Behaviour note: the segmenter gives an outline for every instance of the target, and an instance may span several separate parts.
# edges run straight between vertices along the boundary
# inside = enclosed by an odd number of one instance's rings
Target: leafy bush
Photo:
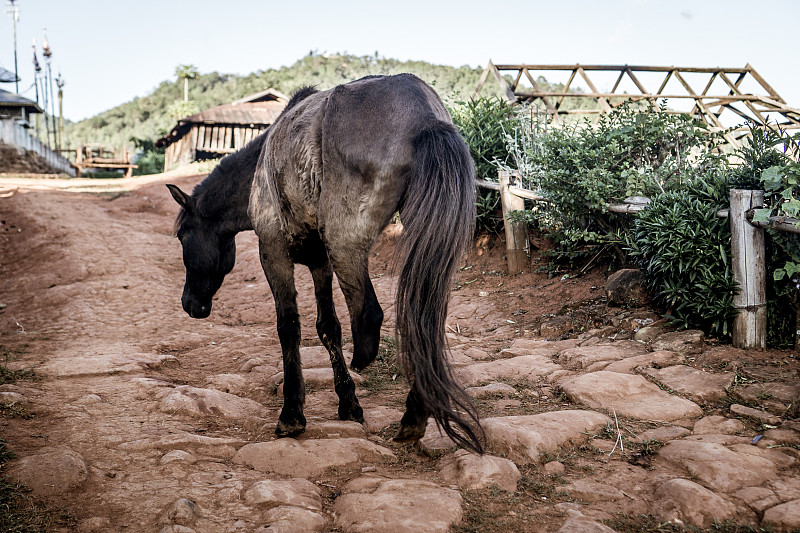
[[[751,128],[751,142],[738,152],[744,163],[734,171],[730,178],[731,188],[763,189],[765,193],[765,207],[755,211],[754,220],[766,221],[772,216],[783,216],[797,218],[800,214],[800,164],[796,161],[800,156],[800,134],[792,136],[768,129]],[[800,235],[767,228],[765,242],[767,267],[767,343],[775,347],[791,347],[795,344],[798,312],[800,312]]]
[[[524,177],[549,200],[538,208],[537,217],[558,244],[557,257],[573,263],[589,254],[596,254],[606,248],[613,249],[617,262],[624,263],[626,258],[620,235],[630,222],[628,217],[615,215],[606,210],[610,203],[619,202],[630,196],[651,196],[687,182],[706,169],[720,166],[710,151],[714,136],[709,136],[703,125],[687,115],[667,113],[665,108],[636,109],[627,103],[607,115],[602,115],[594,128],[586,122],[572,123],[560,128],[543,129],[540,135],[508,135],[509,149]]]
[[[450,106],[449,110],[454,122],[467,143],[476,165],[476,178],[497,183],[498,164],[506,161],[508,154],[505,138],[507,131],[513,130],[513,115],[510,105],[498,96],[470,100],[466,102],[458,102]],[[502,230],[502,216],[499,211],[500,197],[497,191],[478,188],[476,201],[477,213],[476,231],[498,232]]]
[[[733,305],[733,298],[737,285],[732,279],[730,251],[730,227],[728,221],[717,216],[718,205],[725,201],[726,185],[723,173],[696,180],[683,190],[669,191],[657,196],[634,220],[632,229],[626,236],[630,257],[641,269],[655,302],[667,308],[673,323],[686,327],[698,327],[709,333],[728,336],[732,322],[737,312]]]

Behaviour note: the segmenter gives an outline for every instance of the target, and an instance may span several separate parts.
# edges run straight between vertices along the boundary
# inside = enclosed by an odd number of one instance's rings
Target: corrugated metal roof
[[[11,92],[0,89],[0,106],[5,107],[25,107],[28,112],[38,113],[42,113],[43,111],[35,102]]]

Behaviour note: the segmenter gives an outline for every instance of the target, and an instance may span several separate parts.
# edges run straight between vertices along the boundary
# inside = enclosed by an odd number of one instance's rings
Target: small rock
[[[267,412],[262,405],[252,400],[212,389],[206,389],[185,385],[177,387],[161,401],[160,408],[163,412],[172,413],[178,412],[198,416],[219,416],[229,418],[248,418],[264,416]]]
[[[455,375],[458,381],[464,386],[471,386],[500,379],[524,379],[534,382],[540,378],[562,368],[558,365],[553,363],[550,357],[539,355],[527,355],[481,363],[477,363],[455,369]]]
[[[624,373],[635,373],[641,368],[649,368],[653,367],[658,368],[679,364],[684,360],[684,356],[675,352],[667,351],[662,350],[648,353],[642,355],[630,357],[611,363],[603,370]]]
[[[795,446],[800,445],[800,435],[797,431],[786,429],[769,429],[764,434],[765,438],[775,441],[776,443],[791,446]]]
[[[628,305],[637,307],[644,305],[650,301],[644,283],[641,271],[637,269],[622,269],[615,272],[609,276],[605,286],[605,291],[608,303],[612,305]]]
[[[451,526],[460,523],[462,516],[462,499],[457,491],[440,487],[430,482],[410,479],[389,479],[377,477],[362,477],[351,481],[343,490],[344,494],[336,498],[334,505],[335,524],[347,532],[380,533],[398,533],[403,532],[426,533],[447,533]]]
[[[567,379],[561,383],[562,390],[571,400],[582,403],[592,408],[613,411],[624,416],[630,416],[644,420],[665,421],[669,422],[682,419],[702,416],[702,409],[696,404],[688,400],[671,395],[649,382],[641,376],[605,371],[599,371]]]
[[[588,502],[611,501],[625,498],[625,495],[618,489],[604,482],[600,482],[582,479],[578,479],[560,489],[570,493],[573,498],[581,501]]]
[[[171,523],[186,526],[190,526],[195,520],[197,516],[196,506],[194,502],[186,498],[179,498],[168,507],[162,516],[162,523]]]
[[[685,330],[665,333],[657,337],[652,343],[653,350],[662,350],[673,351],[685,355],[697,354],[701,352],[704,344],[704,335],[702,331],[696,330]]]
[[[197,460],[194,455],[190,453],[183,450],[172,450],[163,456],[160,460],[160,464],[164,465],[168,464],[172,462],[183,462],[189,464],[194,464]]]
[[[86,465],[81,455],[71,449],[58,447],[45,449],[34,455],[23,457],[10,467],[8,472],[11,477],[19,482],[26,484],[37,496],[50,496],[73,491],[84,483],[88,474]]]
[[[676,365],[658,369],[647,369],[646,374],[654,378],[660,383],[694,401],[705,404],[719,402],[727,397],[727,388],[732,385],[735,377],[734,372],[722,373],[705,372],[686,365]]]
[[[501,383],[491,383],[481,387],[469,387],[464,390],[473,398],[480,398],[500,396],[514,396],[518,394],[518,391],[513,387],[507,384]]]
[[[258,533],[316,533],[321,532],[325,529],[326,523],[325,517],[318,513],[310,510],[292,506],[280,506],[269,510],[263,516],[263,520],[267,523],[254,531]]]
[[[635,440],[640,443],[655,440],[663,443],[683,437],[691,433],[688,429],[678,426],[664,426],[642,432]]]
[[[800,528],[800,499],[793,500],[771,508],[765,511],[763,517],[762,524],[770,526],[772,531],[794,531]]]
[[[718,443],[698,441],[676,440],[668,443],[658,451],[658,458],[684,470],[695,479],[710,489],[731,492],[746,486],[757,486],[777,476],[777,468],[774,462],[765,458],[736,452]]]
[[[633,341],[621,341],[616,343],[591,346],[583,346],[562,351],[559,355],[558,361],[565,369],[574,370],[586,369],[595,364],[601,362],[611,363],[617,361],[646,354],[647,350],[643,344]]]
[[[717,434],[734,435],[744,432],[746,428],[742,422],[736,419],[731,419],[723,416],[715,415],[702,418],[695,423],[693,431],[694,435],[709,434]]]
[[[556,476],[564,474],[566,470],[566,468],[564,464],[558,461],[551,461],[546,463],[542,467],[543,471],[547,474],[552,476]]]
[[[560,316],[541,324],[540,329],[540,336],[547,338],[556,338],[571,331],[573,327],[573,324],[570,318],[566,316]]]
[[[441,477],[445,482],[455,484],[466,490],[480,489],[495,485],[501,489],[511,493],[516,491],[517,482],[521,475],[515,464],[507,459],[488,455],[479,456],[464,450],[458,450],[452,454],[441,459],[437,465]]]
[[[672,479],[659,486],[655,493],[655,500],[651,511],[653,515],[661,521],[672,522],[681,525],[686,524],[707,529],[716,521],[721,523],[736,516],[737,509],[735,505],[702,486],[685,479]]]
[[[28,403],[27,399],[24,395],[17,392],[0,392],[0,404],[9,405],[24,405]]]
[[[247,380],[242,376],[238,374],[219,374],[206,378],[206,384],[212,388],[227,393],[238,395],[240,395],[246,392],[248,388]]]
[[[782,502],[771,489],[764,487],[745,487],[736,492],[735,495],[747,504],[750,508],[759,513],[763,513],[767,509],[776,506]]]
[[[645,326],[638,329],[634,334],[634,340],[646,343],[650,343],[658,337],[663,334],[667,331],[665,327],[661,326]]]
[[[578,511],[571,509],[566,509],[567,519],[562,527],[557,530],[557,533],[617,533],[613,529],[587,517]]]
[[[92,517],[83,520],[78,524],[78,533],[86,533],[105,532],[111,530],[111,520],[105,517]]]
[[[730,407],[730,412],[736,415],[742,416],[755,419],[764,424],[775,425],[779,425],[781,421],[780,417],[775,416],[763,411],[738,404],[732,404]]]
[[[284,505],[289,505],[319,512],[322,508],[322,498],[319,488],[313,483],[305,479],[292,479],[290,480],[265,480],[257,482],[244,491],[243,499],[250,505],[263,505],[270,507]]]

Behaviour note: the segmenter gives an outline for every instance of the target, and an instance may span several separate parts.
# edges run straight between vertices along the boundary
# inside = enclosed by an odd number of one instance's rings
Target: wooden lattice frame
[[[515,103],[531,103],[540,102],[557,123],[562,122],[562,115],[607,113],[625,100],[648,100],[656,105],[665,100],[694,99],[694,105],[689,113],[703,120],[713,131],[725,130],[722,119],[724,113],[738,116],[739,124],[749,120],[759,125],[788,130],[800,129],[800,110],[790,107],[786,102],[749,63],[743,68],[690,68],[618,65],[496,65],[490,61],[482,75],[475,93],[477,98],[491,73],[508,101]],[[533,74],[549,71],[569,72],[569,78],[562,91],[543,91]],[[619,72],[611,92],[600,92],[588,73],[601,71]],[[595,100],[598,105],[592,109],[565,109],[563,105],[565,98],[586,98]],[[642,73],[664,73],[656,92],[649,91],[637,75]],[[739,146],[739,140],[750,131],[743,125],[725,134],[727,139],[733,146]],[[687,81],[687,74],[706,76],[704,89],[698,93]],[[630,94],[617,91],[625,80],[631,81],[641,94]],[[578,77],[583,80],[591,92],[570,92],[570,88]],[[765,94],[744,93],[741,88],[744,81],[752,85],[751,79]],[[675,79],[685,92],[663,93],[671,79]],[[718,79],[726,89],[722,93],[710,91],[719,87]],[[525,80],[531,85],[531,89],[520,86]],[[509,76],[513,81],[509,84],[505,76]]]

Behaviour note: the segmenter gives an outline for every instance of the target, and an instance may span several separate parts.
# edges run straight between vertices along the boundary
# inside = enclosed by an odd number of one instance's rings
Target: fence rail
[[[76,169],[68,160],[53,150],[39,139],[31,135],[23,125],[15,120],[0,120],[0,141],[10,145],[14,146],[19,150],[25,150],[33,152],[42,157],[46,163],[55,169],[72,177],[76,177]]]
[[[730,190],[731,209],[718,211],[718,216],[730,219],[732,236],[731,249],[734,279],[742,289],[734,296],[734,306],[739,312],[733,323],[733,345],[739,348],[766,348],[766,270],[764,228],[800,234],[800,220],[786,217],[771,217],[765,221],[753,221],[753,210],[763,206],[763,191]],[[506,238],[506,248],[509,273],[513,274],[524,270],[529,250],[526,222],[512,222],[508,216],[511,211],[524,209],[524,198],[536,201],[548,201],[544,196],[518,186],[519,174],[515,172],[498,171],[498,183],[477,179],[477,186],[500,192]],[[610,204],[606,210],[616,213],[633,214],[645,209],[650,200],[642,197],[631,197],[621,204]]]

